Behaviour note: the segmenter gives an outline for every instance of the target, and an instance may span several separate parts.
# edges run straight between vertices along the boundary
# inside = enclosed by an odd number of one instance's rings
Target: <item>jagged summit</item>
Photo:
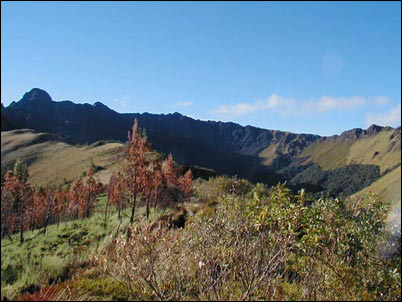
[[[377,133],[384,129],[384,127],[374,124],[372,124],[366,131],[367,134],[370,134]],[[389,128],[391,127],[387,127],[385,128]]]
[[[38,88],[34,88],[29,91],[30,92],[25,93],[21,101],[25,101],[42,102],[51,102],[52,100],[51,96],[44,90]]]
[[[24,107],[32,109],[32,108],[39,107],[47,107],[52,104],[53,101],[50,95],[44,90],[38,88],[34,88],[30,90],[31,91],[25,93],[21,99],[17,102],[14,101],[10,103],[10,105],[6,108],[19,108]]]
[[[195,120],[176,112],[167,114],[133,113],[118,113],[100,102],[78,104],[71,101],[53,101],[46,91],[36,88],[26,93],[20,101],[2,109],[2,132],[14,129],[33,129],[39,132],[53,133],[71,142],[89,144],[102,140],[126,141],[127,129],[131,129],[134,118],[138,119],[140,127],[146,129],[147,135],[154,148],[166,154],[171,153],[182,164],[209,168],[221,173],[246,178],[253,182],[262,182],[269,186],[286,181],[292,184],[294,191],[307,183],[309,191],[316,193],[326,190],[333,192],[334,196],[342,192],[351,194],[376,180],[383,172],[392,170],[400,161],[400,129],[373,125],[366,129],[357,128],[345,131],[340,135],[326,137],[310,134],[298,134],[284,131],[263,129],[248,125],[244,126],[229,122]]]
[[[356,128],[342,132],[340,136],[341,138],[352,139],[356,139],[362,136],[363,135],[371,135],[376,134],[382,131],[383,130],[389,130],[394,129],[394,128],[387,126],[383,127],[375,124],[373,124],[370,126],[365,130],[361,128]],[[331,137],[337,137],[337,135],[333,136]]]
[[[101,102],[99,101],[97,101],[92,105],[97,108],[101,108],[111,110],[110,108]]]

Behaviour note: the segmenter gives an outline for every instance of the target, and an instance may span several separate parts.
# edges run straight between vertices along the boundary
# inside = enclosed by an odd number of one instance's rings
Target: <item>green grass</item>
[[[105,226],[104,221],[107,196],[102,194],[96,204],[94,215],[89,218],[81,220],[76,220],[48,226],[46,235],[40,230],[25,232],[25,242],[20,245],[17,233],[12,237],[13,241],[6,239],[1,240],[1,289],[2,297],[14,298],[21,292],[28,290],[34,286],[63,281],[69,278],[76,269],[87,266],[92,256],[97,254],[101,251],[112,241],[113,237],[125,232],[129,223],[130,209],[124,210],[122,222],[118,220],[116,208],[109,206],[108,215]],[[145,207],[139,207],[136,215],[137,219],[145,214]],[[152,210],[150,219],[154,219],[160,215],[162,211]]]
[[[92,217],[49,226],[45,236],[38,230],[25,234],[26,241],[20,246],[17,235],[13,236],[13,241],[6,239],[1,241],[2,298],[15,299],[19,297],[28,299],[89,300],[101,301],[110,300],[157,299],[161,297],[198,300],[216,298],[232,300],[245,299],[267,299],[280,300],[321,299],[332,298],[336,300],[377,298],[384,293],[391,299],[400,295],[400,271],[394,267],[395,262],[400,268],[400,258],[386,262],[378,253],[378,245],[387,206],[375,198],[368,198],[365,208],[341,200],[321,199],[311,206],[306,205],[312,200],[302,192],[295,196],[282,185],[268,189],[263,184],[253,185],[244,180],[219,176],[206,181],[201,180],[195,181],[195,190],[192,203],[179,205],[192,215],[187,219],[185,228],[178,230],[152,228],[153,222],[171,210],[152,210],[150,221],[145,221],[145,207],[139,207],[136,216],[136,228],[132,229],[132,238],[128,242],[125,235],[129,222],[130,209],[124,210],[121,226],[115,207],[109,207],[106,226],[103,219],[108,196],[104,194],[99,197]],[[222,267],[227,266],[228,270],[214,292],[209,284],[214,280],[216,272],[214,260]],[[289,281],[285,271],[299,273],[300,281]],[[264,267],[270,267],[271,261],[276,263],[271,274],[266,275]],[[156,279],[146,279],[148,270],[154,270]],[[109,245],[115,237],[119,238],[115,244]],[[248,289],[249,282],[258,282]],[[34,295],[19,295],[36,291]],[[353,257],[348,254],[352,249],[355,253]],[[149,286],[152,281],[159,288]],[[281,265],[286,265],[282,276]],[[47,290],[55,294],[46,296]],[[248,273],[250,268],[254,270],[252,275]]]

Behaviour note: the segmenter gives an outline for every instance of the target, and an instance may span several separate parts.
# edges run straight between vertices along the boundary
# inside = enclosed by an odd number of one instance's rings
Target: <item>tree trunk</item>
[[[50,208],[47,214],[47,216],[45,222],[44,231],[44,235],[46,234],[48,223],[49,225],[50,215]]]
[[[132,210],[130,220],[130,225],[127,229],[127,237],[126,237],[128,241],[131,237],[131,230],[130,226],[133,224],[134,220],[135,211],[136,203],[136,196],[137,195],[133,194],[133,199]]]
[[[21,208],[22,215],[21,213],[20,228],[20,243],[21,245],[24,241],[24,237],[23,235],[24,229],[24,215],[22,210]]]
[[[91,217],[90,216],[91,200],[88,204],[86,211],[86,216],[85,214],[86,218],[87,218]]]
[[[133,224],[134,220],[135,211],[136,205],[136,196],[134,193],[133,197],[133,201],[132,210],[130,221],[130,225]]]
[[[19,205],[20,205],[20,216],[19,214],[20,218],[20,243],[21,245],[24,241],[23,233],[24,231],[24,215],[23,206],[22,202],[18,202],[21,200],[17,200]]]
[[[146,217],[148,221],[149,218],[150,210],[149,199],[147,199],[146,206]]]
[[[109,199],[107,199],[107,201],[105,211],[104,225],[104,229],[106,229],[107,223],[107,212],[109,203]]]
[[[44,231],[44,236],[46,233],[47,227],[49,223],[51,214],[51,210],[52,204],[50,204],[49,206],[48,204],[47,214],[45,222]]]

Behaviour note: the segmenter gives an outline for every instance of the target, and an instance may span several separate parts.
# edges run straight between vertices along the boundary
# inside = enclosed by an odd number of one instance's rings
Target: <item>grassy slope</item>
[[[279,144],[272,144],[259,153],[259,157],[262,158],[262,163],[265,165],[271,165],[273,161],[273,160],[277,158],[277,152],[279,148]]]
[[[332,170],[350,164],[379,165],[382,174],[383,173],[401,163],[401,135],[395,135],[395,130],[384,130],[375,135],[365,136],[357,140],[343,139],[339,137],[314,143],[305,149],[299,156],[307,158],[305,163],[313,162],[319,165],[325,170]],[[382,199],[390,201],[394,203],[400,202],[401,198],[401,166],[386,174],[369,186],[352,196],[361,197],[371,193],[377,193]]]
[[[18,239],[18,234],[12,236],[13,241],[6,239],[1,240],[1,292],[2,297],[14,298],[21,292],[33,285],[51,283],[53,279],[58,282],[71,277],[72,273],[81,267],[85,268],[92,256],[98,255],[118,234],[124,234],[129,223],[130,208],[124,210],[121,225],[117,215],[117,211],[113,206],[109,207],[106,227],[104,227],[105,209],[107,198],[105,194],[100,196],[96,206],[94,215],[87,219],[71,221],[49,226],[45,237],[40,229],[25,233],[25,242],[20,246]],[[162,215],[163,211],[152,209],[150,219],[154,219]],[[136,219],[145,215],[145,208],[141,207],[137,209]]]
[[[74,146],[58,140],[54,136],[44,133],[38,133],[31,130],[26,129],[5,132],[1,132],[1,162],[2,166],[12,166],[14,162],[17,158],[25,159],[28,163],[30,175],[30,182],[34,185],[46,185],[51,178],[57,184],[63,183],[65,180],[69,181],[81,176],[84,171],[89,167],[92,161],[96,165],[105,168],[96,173],[95,177],[104,183],[108,182],[112,172],[119,167],[117,155],[122,145],[117,143],[110,143],[94,146]]]
[[[99,199],[94,216],[88,219],[80,220],[53,225],[48,228],[48,232],[45,237],[37,231],[25,234],[27,239],[32,238],[20,246],[16,235],[12,243],[7,239],[1,241],[2,269],[2,282],[1,293],[2,297],[15,298],[24,289],[28,289],[31,285],[48,283],[52,280],[63,281],[63,278],[69,278],[68,288],[77,292],[80,300],[118,300],[122,298],[127,299],[127,288],[121,288],[116,280],[98,272],[89,261],[94,256],[98,256],[101,251],[111,243],[113,237],[117,234],[121,234],[125,231],[128,221],[128,217],[123,218],[123,224],[119,227],[116,210],[112,207],[108,216],[108,222],[106,228],[102,225],[104,216],[103,216],[106,203],[106,196],[102,195]],[[198,181],[195,187],[196,194],[199,198],[213,201],[226,192],[228,188],[236,189],[237,194],[246,193],[251,187],[246,181],[230,180],[220,177],[210,181]],[[215,215],[215,209],[206,207],[201,213],[205,215]],[[151,214],[151,220],[155,220],[162,213],[154,210]],[[144,208],[138,208],[137,219],[144,214]],[[6,276],[14,276],[15,282],[5,282]],[[125,215],[127,216],[131,210],[127,209]]]
[[[363,197],[370,193],[377,193],[381,199],[385,200],[390,201],[395,204],[401,201],[401,166],[398,167],[391,172],[382,177],[374,183],[355,194],[353,196],[358,198]]]
[[[317,163],[322,169],[327,170],[333,170],[340,167],[345,166],[347,163],[346,159],[349,153],[350,148],[353,143],[352,141],[346,141],[339,139],[334,140],[330,139],[314,143],[305,149],[298,157],[307,157],[305,164],[312,162]]]
[[[382,131],[377,135],[364,138],[359,140],[351,146],[347,161],[348,163],[363,164],[371,164],[381,166],[381,172],[391,169],[401,162],[401,152],[400,148],[401,140],[396,137],[392,139],[391,138],[394,131]],[[379,154],[375,155],[376,151]]]
[[[372,192],[379,194],[383,198],[395,202],[399,201],[401,197],[401,168],[391,170],[401,163],[401,135],[396,132],[395,129],[389,130],[384,129],[376,135],[367,135],[355,140],[338,137],[329,138],[317,141],[304,149],[298,156],[303,161],[302,164],[312,163],[316,163],[324,170],[334,170],[351,164],[374,165],[379,166],[382,173],[392,170],[392,172],[384,176],[367,188],[356,194],[358,196]],[[277,156],[278,150],[286,154],[286,150],[282,150],[279,144],[272,144],[262,151],[259,155],[265,165],[270,165]]]
[[[313,162],[319,165],[325,170],[332,170],[350,164],[359,164],[376,165],[380,166],[381,173],[389,169],[394,167],[401,162],[401,152],[400,147],[401,141],[399,136],[392,137],[394,130],[384,130],[375,135],[365,136],[357,140],[344,139],[340,137],[334,138],[329,138],[325,140],[314,143],[307,147],[298,157],[306,159],[305,163]],[[377,156],[374,152],[378,152]]]

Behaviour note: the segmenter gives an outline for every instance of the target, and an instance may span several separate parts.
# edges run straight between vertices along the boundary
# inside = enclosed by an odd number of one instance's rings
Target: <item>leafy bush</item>
[[[246,185],[239,190],[229,191],[238,184],[236,179],[216,178],[203,184],[198,194],[208,200],[217,199],[214,211],[201,211],[202,215],[192,216],[183,230],[170,230],[143,222],[131,229],[131,238],[127,241],[124,236],[117,240],[115,258],[101,257],[96,261],[103,271],[122,283],[133,299],[160,300],[326,300],[399,300],[401,295],[401,279],[400,237],[393,237],[393,243],[389,244],[391,235],[386,231],[385,222],[388,205],[371,196],[364,204],[348,203],[341,199],[320,199],[313,202],[302,189],[296,196],[282,184],[268,190],[263,184],[252,187]],[[380,250],[385,244],[391,257],[384,257]],[[211,187],[211,195],[207,195],[205,187]]]
[[[243,195],[249,192],[252,188],[252,184],[246,180],[242,179],[235,178],[231,178],[226,176],[219,176],[211,178],[207,181],[198,178],[195,188],[195,195],[200,199],[207,202],[212,201],[216,201],[216,199],[225,194],[230,193],[236,194]]]

